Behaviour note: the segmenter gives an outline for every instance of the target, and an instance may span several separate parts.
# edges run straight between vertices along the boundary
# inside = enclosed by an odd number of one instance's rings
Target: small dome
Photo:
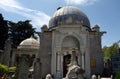
[[[29,38],[24,40],[19,44],[18,49],[39,49],[39,42],[35,39],[32,37]]]
[[[59,25],[60,24],[66,24],[71,23],[69,24],[73,23],[71,24],[76,24],[80,23],[84,26],[90,27],[90,23],[88,18],[82,11],[81,12],[79,8],[72,6],[66,6],[61,8],[60,8],[54,13],[49,22],[49,28],[55,27]],[[69,20],[71,22],[66,22],[66,20]]]
[[[91,28],[99,28],[99,26],[100,25],[96,24]]]
[[[100,28],[99,25],[96,24],[92,27],[92,31],[100,32],[99,31]]]

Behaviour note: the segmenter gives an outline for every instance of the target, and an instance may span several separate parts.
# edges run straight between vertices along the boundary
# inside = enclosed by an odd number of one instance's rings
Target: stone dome
[[[35,39],[33,37],[29,37],[31,38],[28,38],[24,40],[19,44],[18,49],[39,49],[39,42]]]
[[[72,6],[67,6],[60,8],[54,13],[49,22],[49,28],[55,27],[61,24],[69,24],[67,23],[72,24],[70,23],[75,24],[81,23],[83,26],[86,26],[90,28],[90,23],[88,17],[87,18],[86,14],[83,13],[79,8]],[[66,21],[69,19],[69,22]]]

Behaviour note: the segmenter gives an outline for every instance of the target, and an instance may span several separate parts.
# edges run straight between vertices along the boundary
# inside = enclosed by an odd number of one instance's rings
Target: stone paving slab
[[[100,78],[103,79],[112,79],[110,78]]]

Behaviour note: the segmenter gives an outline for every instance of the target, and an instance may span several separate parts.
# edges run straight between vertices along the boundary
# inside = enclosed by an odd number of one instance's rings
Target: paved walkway
[[[112,79],[110,78],[100,78],[103,79]]]

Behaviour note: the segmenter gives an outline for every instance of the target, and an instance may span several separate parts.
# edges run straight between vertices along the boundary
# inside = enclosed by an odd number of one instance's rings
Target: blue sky
[[[0,14],[1,12],[5,20],[9,20],[15,22],[17,22],[21,20],[32,20],[31,25],[32,23],[34,27],[37,28],[37,31],[40,31],[40,27],[44,24],[48,24],[50,18],[56,10],[58,7],[62,7],[68,5],[76,6],[77,7],[87,15],[90,21],[91,25],[91,28],[94,24],[98,24],[100,26],[100,30],[102,31],[106,31],[107,32],[102,38],[102,46],[108,45],[106,46],[108,46],[120,40],[120,0],[0,0]]]

